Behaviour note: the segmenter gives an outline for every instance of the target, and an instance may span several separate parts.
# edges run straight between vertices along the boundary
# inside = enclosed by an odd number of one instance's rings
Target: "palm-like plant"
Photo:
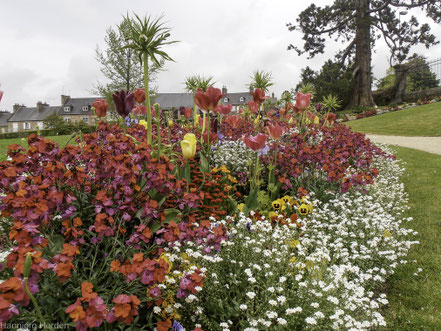
[[[269,87],[275,85],[272,81],[272,76],[271,72],[268,72],[256,70],[251,77],[252,81],[248,86],[252,89],[257,89],[255,88],[263,89],[267,94],[269,91]]]
[[[290,91],[286,90],[282,93],[281,98],[281,100],[284,104],[285,109],[286,107],[286,105],[291,102],[292,102],[293,98],[293,94]]]
[[[209,87],[214,85],[214,82],[212,82],[213,77],[211,76],[207,77],[199,75],[193,75],[195,76],[191,76],[187,77],[185,83],[184,81],[186,91],[191,92],[192,92],[193,96],[193,105],[194,103],[193,112],[193,116],[195,119],[196,113],[195,94],[200,87],[205,93]]]
[[[149,58],[155,65],[160,66],[160,60],[174,60],[165,52],[161,48],[166,45],[175,43],[178,41],[166,41],[170,36],[170,28],[164,26],[164,25],[161,21],[163,17],[152,19],[150,16],[141,18],[138,15],[134,14],[135,18],[131,18],[127,15],[124,21],[128,26],[128,31],[127,35],[129,43],[122,48],[129,48],[135,51],[144,67],[144,81],[146,98],[147,118],[148,144],[152,144],[152,120],[149,90],[149,75],[148,71],[149,67]]]

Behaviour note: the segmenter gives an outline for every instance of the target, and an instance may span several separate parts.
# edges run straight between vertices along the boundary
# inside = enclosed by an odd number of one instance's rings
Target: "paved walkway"
[[[431,153],[437,154],[441,155],[441,137],[415,137],[395,136],[391,136],[372,134],[367,134],[367,137],[376,142],[394,145],[416,149]]]

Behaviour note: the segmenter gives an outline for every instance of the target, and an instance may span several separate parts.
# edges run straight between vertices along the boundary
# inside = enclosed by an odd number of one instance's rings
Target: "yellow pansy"
[[[274,212],[269,212],[268,216],[270,219],[274,217],[277,217],[278,215],[278,213]]]
[[[241,203],[237,205],[237,209],[241,212],[242,212],[245,205],[243,204],[245,203]]]
[[[286,207],[285,203],[283,199],[278,199],[272,202],[272,207],[276,210],[280,211],[286,209]]]
[[[302,215],[307,215],[311,213],[312,211],[312,206],[302,203],[298,209],[299,214]]]
[[[314,124],[317,125],[320,123],[320,118],[317,116],[315,116],[314,120]]]
[[[174,126],[174,122],[171,120],[168,121],[169,127],[173,127]]]

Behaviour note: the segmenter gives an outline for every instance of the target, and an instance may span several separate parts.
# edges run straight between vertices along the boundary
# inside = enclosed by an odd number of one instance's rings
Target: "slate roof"
[[[244,92],[237,92],[229,93],[227,92],[225,96],[220,100],[223,103],[227,103],[236,106],[244,104],[247,105],[249,101],[253,101],[253,97],[251,93],[248,91]],[[225,98],[227,98],[229,102],[224,102]],[[241,96],[245,100],[241,101]]]
[[[101,97],[79,98],[74,98],[68,97],[64,104],[60,106],[58,106],[58,115],[93,115],[93,113],[91,109],[93,103],[98,99],[103,98]],[[65,106],[70,106],[70,112],[65,112],[64,109]],[[88,107],[88,111],[84,111],[82,110],[83,106],[87,106]]]
[[[0,127],[3,127],[8,125],[7,120],[8,122],[8,120],[12,115],[12,113],[6,112],[0,112]]]
[[[152,99],[151,104],[158,103],[160,104],[161,109],[169,109],[173,108],[178,109],[181,107],[193,107],[193,98],[192,93],[157,93]]]
[[[55,112],[56,114],[61,106],[55,106],[41,105],[41,109],[37,112],[37,107],[29,107],[23,106],[17,109],[7,121],[10,122],[17,122],[38,121],[44,121],[46,118],[48,116]]]

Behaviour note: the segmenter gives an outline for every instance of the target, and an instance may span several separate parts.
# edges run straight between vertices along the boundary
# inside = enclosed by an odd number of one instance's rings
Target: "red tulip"
[[[137,105],[133,110],[133,112],[137,115],[143,114],[144,116],[147,112],[147,110],[146,106],[142,105]]]
[[[192,114],[193,109],[191,108],[185,108],[184,111],[184,115],[186,118],[190,118]]]
[[[143,88],[138,88],[134,93],[134,97],[137,103],[141,103],[145,102],[145,97],[146,99],[145,93],[145,89]]]
[[[255,89],[255,90],[251,92],[253,96],[254,102],[261,104],[267,99],[269,98],[269,96],[265,96],[265,93],[263,89]]]
[[[212,131],[210,131],[209,139],[209,143],[212,144],[218,139],[218,134],[217,134]],[[203,139],[206,144],[208,143],[208,136],[207,132],[206,132],[202,134]]]
[[[251,112],[253,113],[257,113],[259,109],[259,103],[252,101],[248,101],[248,105]]]
[[[217,113],[215,114],[220,113],[224,115],[228,115],[232,110],[232,105],[228,104],[226,105],[219,105],[215,107],[214,112]]]
[[[108,104],[105,99],[97,99],[92,105],[94,108],[95,106],[95,112],[98,117],[104,117],[106,116],[106,112],[109,105]],[[0,98],[1,100],[1,95],[2,93],[0,90]]]
[[[210,125],[210,119],[207,117],[206,116],[205,123],[205,128],[208,128]],[[203,117],[199,117],[199,119],[198,119],[200,127],[203,127]]]
[[[208,88],[206,92],[205,92],[201,89],[199,89],[195,96],[195,102],[197,106],[203,110],[209,111],[214,109],[217,105],[220,99],[224,96],[219,88],[210,87]]]
[[[268,137],[266,134],[259,133],[257,136],[252,136],[246,135],[243,139],[243,140],[247,147],[251,148],[253,151],[257,151],[263,149],[265,146],[266,141]]]
[[[155,106],[151,106],[151,111],[152,117],[156,117],[156,111],[154,107]],[[162,111],[163,110],[159,109],[159,115],[161,115]]]
[[[112,93],[113,100],[114,100],[117,112],[124,118],[129,115],[133,108],[135,104],[134,95],[133,93],[128,93],[124,90],[122,90],[113,94]]]
[[[302,111],[308,108],[311,98],[311,93],[304,94],[300,92],[297,92],[297,94],[295,108],[300,109],[298,110]]]
[[[269,136],[273,139],[279,139],[281,136],[285,131],[285,127],[280,126],[276,124],[274,125],[268,123],[267,129]]]
[[[226,117],[226,122],[232,126],[232,127],[236,127],[238,125],[240,118],[238,115],[228,115],[230,116]]]

